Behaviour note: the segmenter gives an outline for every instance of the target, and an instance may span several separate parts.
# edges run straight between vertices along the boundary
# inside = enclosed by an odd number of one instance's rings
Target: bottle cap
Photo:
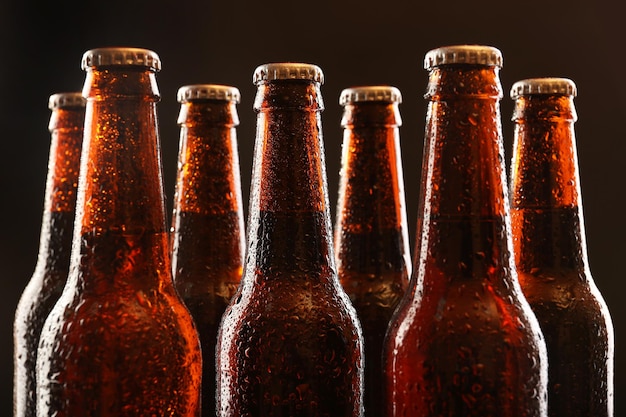
[[[51,110],[62,108],[75,107],[85,107],[86,103],[85,99],[80,92],[65,92],[61,93],[52,94],[49,98],[48,103],[48,108]]]
[[[340,95],[339,102],[340,106],[344,106],[350,103],[370,101],[377,101],[393,103],[402,103],[402,98],[400,90],[392,86],[384,86],[366,86],[347,88],[342,91]]]
[[[440,65],[453,64],[468,64],[503,67],[503,60],[501,51],[495,47],[479,45],[455,45],[453,46],[447,46],[434,49],[426,53],[424,61],[424,69],[429,70]]]
[[[545,77],[543,78],[534,78],[521,80],[514,83],[510,91],[510,95],[513,100],[523,95],[562,95],[577,96],[577,91],[576,84],[571,79],[554,77]]]
[[[189,85],[180,87],[177,93],[177,99],[179,103],[183,103],[195,100],[209,100],[232,101],[239,103],[240,101],[240,91],[235,87],[213,84],[196,84],[194,85]]]
[[[144,66],[159,72],[161,68],[161,62],[159,56],[154,52],[148,49],[124,47],[108,47],[89,50],[83,54],[81,66],[83,70],[91,67],[106,66]]]
[[[271,63],[258,66],[254,72],[253,79],[253,83],[257,85],[264,82],[275,80],[305,80],[314,81],[323,84],[324,78],[321,68],[313,64],[299,63]]]

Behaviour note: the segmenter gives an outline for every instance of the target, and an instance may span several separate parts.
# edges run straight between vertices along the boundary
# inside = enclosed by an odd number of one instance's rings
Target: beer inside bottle
[[[401,123],[399,104],[402,98],[399,89],[389,86],[362,86],[344,89],[340,96],[340,103],[344,108],[341,124],[344,128],[343,151],[335,232],[335,250],[339,279],[356,310],[362,327],[364,340],[365,384],[365,414],[371,416],[381,416],[384,411],[384,398],[381,394],[383,375],[381,365],[383,339],[392,314],[406,289],[411,268],[401,163],[399,127]]]
[[[85,101],[80,92],[56,93],[50,96],[48,104],[51,111],[49,126],[51,137],[44,209],[41,230],[39,252],[34,272],[23,293],[16,309],[14,327],[14,417],[34,417],[36,413],[36,361],[38,344],[42,328],[47,317],[60,296],[68,276],[76,200],[76,196],[85,113]]]
[[[537,78],[517,81],[510,91],[515,103],[513,118],[515,124],[511,179],[511,217],[517,269],[521,287],[539,322],[546,340],[549,368],[548,400],[549,416],[593,416],[602,417],[613,416],[614,335],[609,311],[591,275],[587,254],[574,125],[577,119],[574,101],[576,86],[573,81],[565,78]]]
[[[83,92],[87,100],[84,136],[70,272],[67,285],[44,325],[37,357],[38,398],[37,407],[38,416],[199,416],[201,361],[198,337],[190,315],[174,290],[166,228],[156,107],[159,95],[156,85],[156,73],[160,68],[160,58],[152,51],[136,48],[103,48],[86,51],[82,63],[86,76]]]
[[[416,240],[415,267],[410,288],[397,309],[387,334],[385,353],[387,415],[391,417],[458,416],[545,417],[547,408],[546,399],[547,366],[545,346],[537,321],[521,292],[514,268],[503,155],[499,105],[502,93],[498,72],[502,62],[500,50],[475,44],[436,48],[425,55],[425,67],[429,70],[427,126],[422,176],[424,180],[420,233]]]
[[[177,179],[172,226],[172,264],[175,286],[193,317],[200,337],[203,359],[202,402],[202,415],[211,416],[215,414],[215,346],[219,324],[225,309],[240,283],[243,268],[244,240],[243,214],[236,135],[236,127],[239,123],[236,106],[240,98],[239,90],[234,87],[211,84],[198,84],[181,87],[178,92],[178,100],[181,104],[178,122],[180,126],[180,144]]]
[[[362,397],[363,384],[362,333],[354,309],[339,282],[334,265],[320,114],[323,108],[321,93],[322,71],[312,64],[279,63],[262,65],[255,70],[254,81],[258,88],[255,104],[257,115],[257,133],[248,224],[246,265],[240,287],[223,316],[217,345],[217,412],[219,416],[361,416],[363,411]]]

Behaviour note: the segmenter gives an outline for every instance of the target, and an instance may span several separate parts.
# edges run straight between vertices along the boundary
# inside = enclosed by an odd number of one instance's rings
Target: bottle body
[[[179,91],[181,106],[178,122],[181,128],[181,136],[174,210],[172,221],[172,266],[175,285],[193,318],[200,337],[203,359],[202,402],[202,415],[215,415],[215,346],[219,324],[225,309],[240,283],[243,268],[244,240],[243,215],[236,136],[238,117],[235,107],[240,93],[233,87],[210,85],[183,86]]]
[[[158,97],[155,78],[158,57],[150,51],[128,48],[104,48],[87,52],[83,58],[83,66],[88,69],[83,92],[87,100],[87,111],[70,273],[65,289],[44,325],[37,360],[38,394],[37,416],[175,416],[199,416],[199,400],[201,361],[198,337],[190,315],[174,290],[165,220],[156,109]]]
[[[536,320],[520,290],[513,263],[500,122],[499,103],[502,94],[498,74],[500,59],[487,58],[487,62],[470,60],[485,53],[499,58],[499,51],[490,48],[461,46],[435,50],[428,54],[437,63],[430,67],[425,155],[428,159],[423,162],[424,193],[421,197],[420,232],[415,257],[416,268],[410,288],[396,312],[388,331],[384,357],[387,376],[387,416],[546,416],[546,359],[545,344]],[[464,60],[446,63],[450,57]]]
[[[60,295],[66,282],[69,269],[73,224],[75,215],[76,195],[85,110],[84,100],[79,93],[60,93],[50,97],[50,107],[52,111],[49,126],[51,137],[46,193],[38,259],[33,274],[22,295],[16,309],[14,325],[14,417],[36,416],[36,358],[39,339],[44,322]]]
[[[334,268],[321,130],[321,98],[318,80],[297,78],[259,81],[255,108],[257,112],[257,134],[248,226],[248,248],[241,286],[224,314],[218,336],[217,359],[218,382],[217,391],[217,411],[219,416],[266,416],[278,414],[297,416],[360,416],[362,412],[362,336],[355,312],[340,285]],[[320,70],[307,64],[271,64],[257,68],[256,74],[281,76],[283,69],[297,77],[317,74]]]
[[[335,253],[339,279],[357,312],[364,339],[365,377],[365,414],[374,416],[384,414],[384,398],[380,394],[383,388],[382,353],[383,340],[391,317],[407,287],[411,268],[406,219],[398,127],[401,123],[398,104],[401,99],[397,90],[383,86],[374,86],[344,90],[344,112],[342,123],[344,130],[343,152],[335,233]]]
[[[550,416],[613,416],[613,376],[614,336],[610,313],[593,279],[588,265],[575,139],[574,124],[577,118],[574,106],[575,85],[567,79],[532,79],[518,82],[513,87],[561,86],[571,88],[567,91],[537,93],[533,91],[515,96],[515,130],[511,180],[511,216],[517,268],[521,287],[539,322],[546,340],[549,367],[548,386],[548,407]]]

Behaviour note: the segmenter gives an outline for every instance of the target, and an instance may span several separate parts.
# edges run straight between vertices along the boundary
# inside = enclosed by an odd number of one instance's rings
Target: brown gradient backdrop
[[[501,104],[507,166],[510,162],[512,126],[510,119],[513,106],[507,92],[518,79],[540,76],[565,76],[574,79],[579,86],[577,135],[590,264],[596,282],[610,307],[616,330],[616,417],[626,412],[624,343],[626,304],[623,300],[626,252],[626,197],[624,192],[626,143],[626,84],[621,78],[626,62],[623,44],[626,33],[620,1],[530,0],[525,2],[475,1],[320,0],[316,2],[220,0],[216,1],[121,0],[72,2],[57,1],[7,0],[0,3],[0,114],[2,137],[0,141],[0,181],[2,193],[0,239],[0,416],[11,415],[12,367],[12,323],[15,306],[36,262],[49,147],[47,99],[51,93],[81,89],[85,77],[79,62],[86,49],[108,46],[132,46],[150,48],[159,53],[164,67],[157,77],[162,95],[159,111],[166,195],[171,208],[178,144],[176,91],[180,86],[193,83],[219,83],[237,86],[241,91],[239,143],[243,193],[247,208],[255,124],[252,106],[255,90],[250,79],[256,66],[267,62],[300,61],[318,64],[327,76],[321,91],[326,104],[323,123],[330,201],[333,214],[336,203],[341,143],[339,92],[346,87],[369,84],[393,84],[403,93],[401,141],[411,245],[414,240],[426,103],[423,98],[428,74],[422,69],[423,55],[430,49],[448,44],[477,43],[499,47],[505,56],[501,79],[507,93]]]

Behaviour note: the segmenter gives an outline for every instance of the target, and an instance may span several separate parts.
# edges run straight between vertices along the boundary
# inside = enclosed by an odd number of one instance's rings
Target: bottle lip
[[[75,107],[86,107],[86,99],[83,97],[81,92],[61,92],[50,95],[48,102],[48,109],[53,110],[62,108]]]
[[[196,100],[208,100],[233,101],[238,104],[241,98],[240,92],[238,88],[231,86],[216,84],[193,84],[180,87],[177,93],[177,101],[180,103],[184,103]]]
[[[501,68],[503,65],[503,59],[501,51],[497,48],[491,46],[481,45],[452,45],[450,46],[445,46],[430,50],[425,54],[424,63],[424,69],[429,70],[440,65],[453,64],[469,64],[476,65],[495,66]]]
[[[255,70],[253,76],[253,84],[258,85],[268,81],[279,80],[305,80],[317,82],[323,85],[324,79],[323,72],[320,67],[314,64],[302,63],[286,62],[284,63],[269,63],[258,66]]]
[[[382,85],[378,85],[374,86],[362,86],[347,88],[340,93],[339,104],[342,106],[352,103],[361,102],[370,102],[375,101],[393,103],[402,103],[402,96],[400,90],[394,86]]]
[[[530,95],[564,95],[576,97],[577,93],[577,88],[575,82],[569,78],[557,77],[542,77],[538,78],[531,78],[518,81],[514,83],[510,91],[510,97],[515,100],[521,96]]]
[[[161,71],[161,62],[157,53],[149,49],[129,47],[106,47],[88,50],[83,55],[81,64],[81,68],[85,70],[89,68],[101,66],[140,66],[147,67],[155,71]]]

